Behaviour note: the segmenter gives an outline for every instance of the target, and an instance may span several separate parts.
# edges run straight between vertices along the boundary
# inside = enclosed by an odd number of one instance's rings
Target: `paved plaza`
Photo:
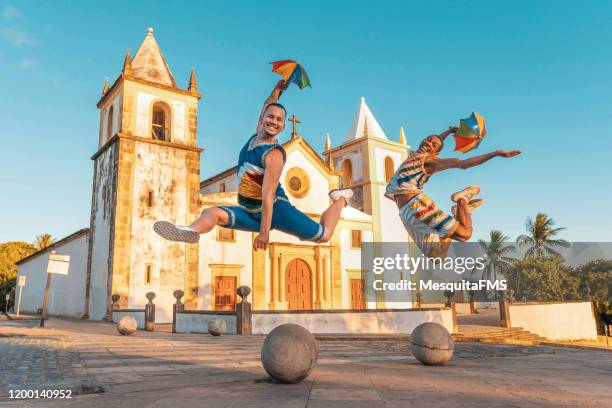
[[[270,384],[258,359],[263,336],[226,336],[220,337],[140,331],[130,337],[117,335],[114,325],[108,323],[61,319],[50,319],[45,329],[37,328],[38,321],[0,321],[0,406],[71,407],[267,407],[530,407],[564,406],[612,407],[612,352],[558,347],[456,343],[455,356],[445,367],[425,367],[413,359],[406,338],[361,340],[334,338],[320,341],[320,353],[316,368],[309,378],[297,385]],[[10,391],[19,389],[72,389],[72,398],[65,400],[10,400]]]

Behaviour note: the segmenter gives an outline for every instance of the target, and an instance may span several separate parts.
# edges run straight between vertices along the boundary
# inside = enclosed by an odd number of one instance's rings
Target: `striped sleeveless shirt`
[[[385,194],[387,198],[394,200],[396,195],[408,193],[421,193],[424,185],[429,179],[431,176],[425,173],[424,164],[429,155],[415,152],[411,152],[405,161],[401,164],[388,183]]]
[[[255,134],[248,141],[242,149],[239,155],[238,166],[238,202],[239,206],[252,213],[260,212],[262,204],[262,187],[265,169],[265,159],[268,153],[275,149],[279,149],[283,155],[284,161],[286,161],[286,153],[283,147],[276,141],[270,143],[258,141]],[[275,201],[279,199],[289,201],[279,181],[275,194]]]

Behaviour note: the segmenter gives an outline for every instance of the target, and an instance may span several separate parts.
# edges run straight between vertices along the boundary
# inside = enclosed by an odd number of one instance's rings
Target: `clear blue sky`
[[[489,134],[475,154],[501,148],[520,148],[525,154],[514,159],[497,159],[478,168],[436,175],[425,188],[445,208],[450,193],[469,184],[480,183],[486,204],[474,214],[475,238],[485,237],[491,229],[500,229],[513,238],[523,232],[525,219],[541,210],[567,229],[561,236],[573,241],[610,241],[612,192],[610,180],[612,155],[612,52],[612,8],[608,2],[527,2],[454,1],[429,5],[425,2],[321,1],[269,3],[253,2],[131,2],[0,1],[0,111],[2,142],[0,153],[0,242],[14,240],[32,241],[37,233],[49,232],[58,239],[89,224],[93,164],[90,158],[97,148],[99,115],[96,106],[105,78],[118,76],[127,47],[135,52],[151,25],[179,86],[186,87],[191,66],[196,68],[201,93],[198,131],[203,179],[235,164],[237,152],[254,127],[260,104],[277,78],[270,71],[269,61],[285,58],[299,59],[307,69],[314,88],[301,91],[292,86],[282,102],[303,121],[299,132],[320,152],[329,131],[334,145],[341,143],[363,95],[389,138],[397,139],[399,127],[404,125],[409,143],[416,146],[423,136],[442,130],[474,110],[485,116]]]

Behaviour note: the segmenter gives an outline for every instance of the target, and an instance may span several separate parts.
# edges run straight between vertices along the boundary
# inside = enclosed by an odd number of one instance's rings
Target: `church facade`
[[[364,296],[364,282],[361,278],[361,242],[406,242],[409,238],[398,218],[395,204],[383,196],[387,181],[406,156],[408,147],[402,129],[397,142],[389,140],[362,98],[356,115],[343,142],[334,148],[328,135],[322,156],[294,128],[290,139],[283,144],[287,152],[287,160],[280,179],[293,205],[317,221],[329,204],[328,191],[340,187],[351,187],[355,192],[355,200],[343,212],[334,236],[325,244],[303,242],[279,231],[272,231],[268,251],[252,251],[252,243],[257,234],[218,227],[194,245],[165,241],[154,233],[152,226],[157,219],[188,225],[205,207],[236,204],[238,186],[235,166],[200,182],[200,171],[206,169],[206,156],[197,145],[198,103],[201,97],[193,70],[185,90],[178,86],[154,37],[151,28],[133,59],[128,50],[121,74],[110,86],[107,81],[97,106],[100,111],[98,149],[93,155],[94,171],[90,225],[86,238],[79,241],[83,249],[73,261],[69,275],[60,277],[66,285],[85,285],[84,291],[78,291],[84,317],[103,319],[111,314],[111,295],[118,294],[120,308],[143,308],[146,292],[156,292],[156,321],[166,322],[172,319],[173,292],[178,289],[185,291],[186,309],[234,310],[237,286],[246,285],[252,288],[251,301],[255,310],[348,309],[406,307],[407,303],[394,305],[382,299],[368,303]],[[19,263],[19,274],[42,280],[41,258],[54,250],[61,254],[64,239],[55,246],[25,259]],[[50,314],[63,314],[58,302],[55,311],[52,288],[49,307]],[[26,286],[23,295],[35,298],[35,294],[28,295]]]

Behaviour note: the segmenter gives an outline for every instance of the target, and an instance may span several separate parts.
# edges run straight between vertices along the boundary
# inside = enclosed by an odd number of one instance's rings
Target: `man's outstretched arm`
[[[447,159],[433,159],[424,163],[425,171],[429,174],[431,174],[445,170],[454,168],[461,169],[466,169],[480,165],[495,157],[502,157],[507,158],[514,157],[522,152],[518,150],[507,151],[503,150],[498,150],[490,153],[477,156],[463,160],[455,158]]]
[[[259,134],[260,128],[262,124],[263,115],[264,115],[266,108],[269,104],[277,102],[282,94],[285,89],[286,91],[288,84],[284,79],[280,79],[277,83],[272,91],[270,95],[265,101],[261,109],[256,128],[256,133]]]

